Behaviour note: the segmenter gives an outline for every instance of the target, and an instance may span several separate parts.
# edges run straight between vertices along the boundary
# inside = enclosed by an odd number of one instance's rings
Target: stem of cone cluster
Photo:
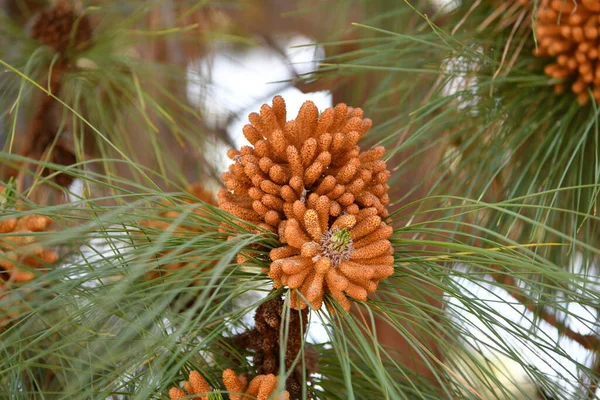
[[[348,245],[351,241],[349,232],[345,229],[342,229],[336,232],[333,232],[332,239],[332,245],[333,249],[339,252],[343,251]]]
[[[330,230],[323,234],[320,241],[321,245],[321,250],[322,256],[329,258],[331,260],[332,266],[337,267],[341,262],[349,260],[353,250],[353,243],[348,230],[346,228]]]

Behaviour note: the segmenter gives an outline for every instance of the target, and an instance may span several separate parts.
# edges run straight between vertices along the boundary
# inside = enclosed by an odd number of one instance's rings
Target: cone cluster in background
[[[5,299],[9,291],[17,285],[31,280],[44,268],[49,264],[56,262],[59,258],[57,253],[38,244],[34,234],[41,232],[49,232],[54,220],[46,216],[32,214],[19,217],[0,217],[0,300]],[[7,307],[3,306],[0,310],[0,330],[6,322],[19,316],[26,306],[18,300],[10,303]],[[0,196],[7,203],[5,188],[0,185]],[[0,205],[0,212],[4,211],[5,205]]]
[[[388,239],[392,231],[383,220],[388,216],[388,181],[390,174],[383,159],[384,149],[381,145],[363,153],[357,143],[372,126],[371,120],[363,117],[362,110],[341,104],[325,110],[320,114],[315,104],[307,100],[301,108],[295,120],[286,121],[286,107],[283,98],[278,96],[273,99],[273,106],[263,105],[259,114],[253,112],[249,117],[251,124],[244,126],[243,133],[252,145],[228,152],[233,163],[222,177],[228,190],[222,189],[218,194],[220,207],[246,221],[278,233],[284,248],[272,250],[270,274],[277,286],[285,285],[298,290],[316,309],[320,308],[325,293],[330,292],[349,310],[350,304],[343,293],[360,300],[366,300],[366,293],[374,291],[379,280],[391,275],[393,268],[392,248]],[[293,301],[291,307],[298,308],[298,302]],[[340,241],[339,237],[349,234],[348,238]],[[303,300],[299,306],[305,307]]]
[[[596,101],[600,101],[600,0],[567,1],[561,0],[540,0],[537,11],[537,17],[535,26],[538,42],[538,48],[535,55],[545,57],[549,56],[555,58],[555,62],[545,67],[545,73],[552,78],[571,80],[571,89],[577,96],[579,104],[585,104],[589,99],[588,91],[590,88]],[[564,84],[556,84],[556,92],[562,92],[567,88]]]
[[[172,229],[172,226],[180,215],[179,212],[171,210],[162,212],[157,215],[160,219],[141,221],[140,225],[160,232]],[[204,189],[200,183],[194,183],[187,188],[187,192],[196,199],[205,203],[217,206],[216,202],[212,193]],[[183,261],[161,266],[161,270],[151,270],[146,273],[146,277],[151,280],[163,276],[170,271],[180,270],[191,266],[190,261]],[[171,235],[183,235],[191,233],[198,233],[202,231],[198,228],[188,224],[178,224]],[[198,203],[192,213],[201,216],[207,215],[207,211],[205,207]],[[170,253],[170,250],[166,250],[157,255],[158,259]],[[185,198],[184,201],[189,204],[196,204],[194,200]]]
[[[159,230],[164,230],[169,228],[175,219],[177,219],[181,214],[177,211],[167,211],[157,214],[162,220],[157,220],[145,221],[141,223],[143,226],[147,226]],[[216,202],[212,193],[204,189],[200,183],[195,183],[190,185],[189,185],[186,191],[197,200],[216,206]],[[200,230],[190,225],[179,225],[176,230],[179,231],[200,232]],[[193,213],[200,216],[207,215],[207,210],[199,204],[193,211]],[[192,199],[185,198],[184,201],[189,204],[193,204],[198,203]]]
[[[48,231],[53,222],[51,218],[39,215],[27,215],[19,218],[14,218],[4,219],[0,221],[0,282],[21,282],[33,279],[36,275],[35,270],[44,267],[46,264],[53,263],[59,259],[57,253],[42,246],[36,244],[36,238],[30,234],[35,233]]]
[[[287,391],[272,396],[277,387],[278,377],[272,374],[256,376],[248,383],[245,375],[238,375],[231,369],[223,370],[222,379],[225,387],[231,400],[240,400],[250,398],[255,398],[259,400],[265,400],[269,399],[276,400],[289,400],[289,395]],[[196,371],[192,371],[189,376],[189,380],[184,384],[184,390],[174,387],[168,392],[171,400],[193,399],[202,400],[208,400],[210,394],[213,390],[201,374]]]

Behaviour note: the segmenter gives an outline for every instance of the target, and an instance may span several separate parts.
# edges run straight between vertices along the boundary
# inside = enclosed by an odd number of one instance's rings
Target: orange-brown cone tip
[[[278,381],[278,377],[271,374],[265,375],[259,375],[255,377],[248,383],[244,375],[238,376],[232,369],[227,369],[223,371],[222,380],[231,400],[242,400],[251,396],[255,397],[259,400],[266,400],[270,398],[277,400],[289,400],[289,393],[285,391],[272,397],[276,390]],[[196,370],[190,373],[189,379],[184,386],[184,390],[174,387],[170,389],[169,394],[171,400],[191,399],[208,400],[208,396],[212,391],[212,389],[203,377]]]
[[[563,80],[570,80],[570,88],[577,95],[578,103],[585,104],[589,99],[588,89],[597,101],[600,101],[600,0],[583,0],[578,2],[555,0],[540,0],[537,10],[537,17],[535,26],[538,42],[538,47],[535,54],[542,57],[553,57],[554,62],[545,66],[545,73],[550,77]],[[563,92],[566,88],[562,82],[556,85],[556,92]]]

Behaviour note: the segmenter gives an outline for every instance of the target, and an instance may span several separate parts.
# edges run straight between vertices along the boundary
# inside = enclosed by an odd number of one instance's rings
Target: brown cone
[[[70,6],[65,3],[61,2],[55,6],[42,11],[34,17],[30,33],[32,37],[41,43],[51,47],[56,51],[60,53],[64,53],[72,42],[75,47],[80,46],[91,39],[92,31],[90,23],[87,17],[80,17],[76,15]]]

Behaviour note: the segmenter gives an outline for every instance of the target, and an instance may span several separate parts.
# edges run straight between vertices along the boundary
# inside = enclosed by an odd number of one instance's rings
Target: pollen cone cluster
[[[251,398],[256,398],[259,400],[280,400],[289,399],[289,393],[286,391],[275,396],[272,396],[276,389],[279,378],[272,374],[264,375],[259,375],[254,378],[248,383],[244,375],[237,375],[232,369],[227,369],[223,371],[222,379],[231,400],[239,400]],[[171,400],[195,399],[200,400],[208,400],[212,389],[200,373],[196,371],[192,371],[189,376],[189,380],[184,384],[184,390],[174,387],[170,389],[169,394]]]
[[[142,221],[142,225],[158,229],[166,229],[171,225],[172,221],[179,217],[180,213],[176,211],[166,211],[158,214],[162,220]],[[195,183],[187,187],[187,192],[196,199],[215,206],[217,205],[212,193],[204,189],[200,183]],[[199,228],[188,225],[180,225],[178,229],[189,231],[198,232]],[[207,210],[203,207],[199,206],[192,211],[198,215],[207,215]],[[186,199],[182,200],[189,204],[193,204],[197,202],[193,199],[184,198]]]
[[[540,0],[537,13],[537,19],[535,27],[539,44],[536,55],[545,57],[550,56],[555,58],[555,62],[545,67],[545,73],[552,78],[571,80],[571,90],[575,93],[580,104],[584,104],[589,100],[588,89],[591,89],[596,102],[600,100],[600,0],[582,0],[577,2],[560,0]],[[555,87],[557,92],[563,92],[567,87],[563,84],[559,84]]]
[[[278,285],[284,285],[297,290],[314,308],[320,309],[325,292],[329,293],[348,311],[351,303],[346,296],[365,302],[369,293],[375,292],[379,281],[393,274],[393,249],[388,239],[393,231],[391,227],[384,223],[374,207],[366,208],[359,211],[357,215],[347,214],[337,217],[331,225],[328,222],[327,207],[330,200],[324,196],[320,196],[316,203],[305,205],[299,202],[294,204],[298,217],[284,221],[280,228],[280,241],[288,245],[272,250],[270,254],[272,261],[269,274]],[[295,290],[291,296],[292,307],[297,308],[298,300]],[[305,300],[300,300],[300,308],[307,307]]]
[[[10,294],[11,289],[17,288],[21,283],[31,280],[36,276],[36,272],[50,264],[56,262],[59,258],[56,252],[43,247],[39,244],[34,235],[40,232],[49,232],[54,220],[46,216],[32,214],[20,217],[0,217],[0,300],[5,300]],[[0,329],[10,320],[19,316],[27,306],[19,300],[15,300],[7,305],[3,305],[0,309]],[[7,206],[11,202],[4,186],[0,185],[0,215],[8,209],[13,209],[13,205]]]
[[[159,231],[164,231],[171,228],[172,225],[181,214],[176,211],[165,211],[158,214],[160,219],[144,221],[140,222],[140,225],[146,227]],[[206,203],[216,206],[216,202],[212,193],[204,189],[200,183],[194,183],[187,188],[188,193],[197,199]],[[151,280],[163,276],[165,272],[183,269],[189,266],[189,261],[165,265],[161,267],[162,271],[154,270],[147,272],[146,277]],[[180,224],[175,229],[172,235],[183,235],[195,232],[200,232],[200,228],[185,224]],[[207,215],[207,209],[200,205],[192,211],[197,215]],[[161,252],[157,255],[159,258],[170,253],[169,249]],[[194,200],[185,198],[184,201],[190,204],[195,204]]]
[[[11,319],[18,317],[20,313],[17,309],[22,305],[18,303],[16,304],[9,304],[8,307],[4,307],[0,308],[0,333],[4,326],[8,324]],[[0,301],[4,300],[7,295],[6,293],[8,289],[6,284],[0,284]]]
[[[228,190],[222,189],[218,194],[220,207],[242,219],[276,232],[282,220],[295,217],[293,205],[298,200],[304,203],[314,197],[325,196],[330,200],[328,215],[336,217],[346,213],[356,214],[361,207],[375,207],[382,218],[388,216],[386,206],[389,202],[387,181],[390,175],[382,158],[384,147],[377,147],[363,153],[356,143],[371,128],[372,120],[364,118],[362,110],[339,104],[334,108],[328,108],[320,114],[316,106],[310,101],[305,102],[295,120],[286,121],[286,107],[283,98],[278,96],[273,99],[273,106],[263,105],[259,114],[252,113],[249,117],[251,123],[242,129],[251,146],[243,146],[239,151],[231,149],[228,155],[234,162],[222,177]]]
[[[28,215],[18,218],[12,218],[0,220],[0,282],[21,282],[31,280],[36,276],[33,270],[38,269],[49,263],[57,262],[58,256],[54,251],[47,249],[42,246],[36,245],[36,240],[32,233],[48,231],[53,222],[51,218],[39,215]]]
[[[76,15],[71,6],[64,1],[60,1],[57,5],[42,11],[34,17],[31,28],[30,35],[41,43],[51,47],[56,51],[63,54],[71,44],[77,47],[91,39],[92,31],[90,23],[87,17]]]
[[[286,109],[284,100],[278,96],[273,99],[273,106],[263,105],[259,114],[253,113],[249,116],[251,124],[245,126],[243,132],[252,146],[243,146],[240,151],[230,150],[229,156],[234,162],[222,177],[227,187],[218,193],[220,207],[244,220],[276,232],[285,246],[272,251],[270,273],[275,282],[275,287],[284,286],[299,290],[314,308],[320,308],[325,293],[330,292],[347,310],[351,306],[346,296],[365,301],[368,293],[375,291],[378,282],[393,273],[392,247],[388,239],[393,230],[382,220],[388,216],[388,180],[391,175],[382,159],[385,149],[379,145],[363,153],[357,143],[372,126],[371,120],[364,118],[362,110],[341,104],[320,113],[311,101],[304,102],[295,120],[286,122]],[[297,298],[295,293],[291,306],[298,307]],[[305,308],[308,304],[301,300],[300,307]]]

